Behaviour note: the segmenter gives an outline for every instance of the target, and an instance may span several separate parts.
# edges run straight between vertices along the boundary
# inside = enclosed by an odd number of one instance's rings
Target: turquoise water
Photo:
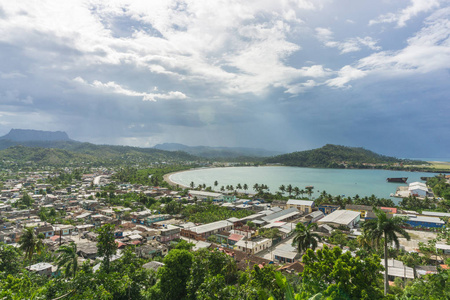
[[[235,187],[239,182],[242,186],[245,182],[249,187],[248,192],[253,193],[254,192],[252,188],[255,183],[268,185],[271,192],[276,192],[281,184],[296,186],[302,189],[310,185],[314,186],[314,197],[324,190],[333,195],[358,196],[369,196],[374,195],[381,198],[390,198],[390,194],[395,192],[400,183],[390,183],[386,182],[386,178],[391,177],[408,177],[408,183],[419,181],[421,176],[430,177],[436,175],[432,173],[380,170],[330,169],[287,167],[238,167],[216,168],[209,168],[187,171],[171,175],[171,180],[179,184],[187,186],[193,181],[196,187],[200,184],[205,184],[214,188],[214,181],[218,181],[219,185],[215,190],[219,190],[221,186],[232,185]],[[395,203],[399,202],[394,198],[392,198]]]

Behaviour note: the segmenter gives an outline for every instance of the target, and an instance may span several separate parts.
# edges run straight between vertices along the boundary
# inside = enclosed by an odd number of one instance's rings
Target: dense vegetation
[[[64,142],[66,149],[46,148],[37,148],[21,146],[15,146],[0,151],[0,166],[7,167],[16,165],[23,166],[54,166],[58,167],[81,166],[117,166],[140,163],[143,164],[149,164],[153,162],[194,161],[199,159],[184,152],[173,152],[148,148],[141,148],[122,146],[118,146],[96,145],[88,143],[82,143]]]
[[[420,164],[426,162],[414,161],[408,161],[399,159],[392,157],[377,154],[371,151],[361,148],[350,147],[327,144],[321,148],[276,156],[265,160],[266,163],[280,163],[288,166],[309,167],[342,168],[349,167],[349,168],[358,168],[371,167],[373,166],[365,166],[362,164],[392,164],[397,163]]]

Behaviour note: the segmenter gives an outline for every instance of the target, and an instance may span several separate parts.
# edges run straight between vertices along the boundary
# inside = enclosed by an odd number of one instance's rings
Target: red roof
[[[135,245],[139,244],[142,242],[138,240],[130,242]]]
[[[237,234],[236,234],[232,234],[227,238],[233,241],[237,241],[236,242],[240,240],[245,236]]]
[[[116,241],[117,247],[118,248],[120,248],[126,246],[126,244],[121,242]]]
[[[380,209],[386,211],[386,210],[391,212],[392,214],[396,214],[397,212],[397,208],[389,207],[380,207]]]
[[[53,241],[55,241],[61,237],[59,235],[55,235],[49,238]]]
[[[445,270],[450,269],[450,267],[446,264],[442,264],[439,266],[443,269],[447,269]]]

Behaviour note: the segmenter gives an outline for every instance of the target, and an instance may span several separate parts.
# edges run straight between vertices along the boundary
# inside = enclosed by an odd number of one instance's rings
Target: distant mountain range
[[[189,146],[181,144],[175,143],[165,143],[156,145],[152,148],[169,151],[183,151],[196,156],[207,158],[226,158],[249,157],[265,157],[277,155],[282,154],[282,152],[278,152],[255,148],[235,147],[220,147],[198,146]]]
[[[334,168],[360,168],[373,167],[367,164],[390,165],[395,163],[420,165],[425,162],[405,160],[377,154],[367,149],[334,145],[329,144],[317,149],[283,154],[262,149],[235,147],[216,147],[198,146],[194,147],[173,143],[159,144],[152,148],[143,148],[126,146],[98,145],[74,141],[64,132],[58,131],[54,132],[33,130],[12,129],[7,135],[0,137],[0,162],[9,162],[9,164],[34,164],[60,166],[75,164],[82,164],[109,166],[168,161],[202,161],[207,160],[263,163],[272,164],[279,164],[288,166]]]

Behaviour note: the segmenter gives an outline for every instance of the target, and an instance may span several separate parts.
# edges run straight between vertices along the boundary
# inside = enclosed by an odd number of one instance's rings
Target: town
[[[121,258],[127,250],[147,262],[141,267],[156,270],[164,265],[164,259],[172,250],[187,244],[191,251],[205,250],[216,251],[233,258],[238,270],[243,272],[267,266],[288,275],[302,273],[305,267],[302,258],[305,249],[298,242],[298,235],[309,231],[318,238],[317,249],[338,247],[354,257],[376,245],[367,240],[367,235],[362,228],[364,223],[375,219],[380,211],[390,218],[397,216],[403,217],[405,227],[411,239],[400,238],[400,248],[393,246],[387,272],[390,285],[404,288],[406,283],[427,274],[438,274],[439,270],[449,268],[445,261],[450,253],[449,232],[446,227],[450,213],[435,211],[417,211],[395,207],[364,205],[327,201],[326,192],[316,198],[308,197],[290,198],[291,192],[283,200],[263,199],[256,184],[257,193],[238,193],[227,188],[227,192],[217,192],[208,187],[184,188],[153,178],[164,186],[146,185],[119,181],[116,170],[104,168],[90,168],[89,174],[80,169],[66,169],[54,171],[4,172],[1,192],[0,215],[1,222],[0,243],[22,249],[29,253],[26,269],[30,272],[50,278],[62,277],[62,262],[57,259],[60,248],[74,247],[78,266],[86,264],[92,267],[94,272],[100,269],[105,258],[98,245],[100,230],[108,225],[116,248],[108,259],[112,262]],[[427,196],[433,196],[432,191],[425,183],[410,183],[407,197],[426,201]],[[26,248],[30,238],[36,241],[32,249]],[[449,184],[450,176],[444,176],[440,178]]]

